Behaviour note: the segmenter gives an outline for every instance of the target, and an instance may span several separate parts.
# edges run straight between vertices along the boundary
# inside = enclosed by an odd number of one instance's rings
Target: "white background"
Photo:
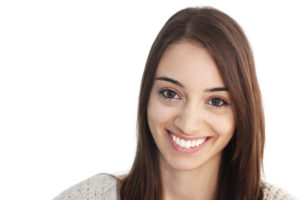
[[[188,6],[209,5],[220,9],[234,18],[244,29],[251,43],[255,56],[258,76],[263,96],[266,120],[265,176],[266,180],[283,188],[300,198],[299,183],[300,178],[299,145],[300,133],[299,129],[300,119],[299,93],[300,79],[299,75],[300,39],[299,21],[300,17],[299,6],[295,1],[287,0],[283,2],[269,1],[191,1],[129,1],[51,0],[47,1],[37,0],[18,1],[14,0],[1,0],[0,5],[0,187],[0,199],[29,199],[34,200],[51,199],[63,190],[97,173],[104,172],[120,174],[128,171],[132,163],[135,152],[137,102],[140,82],[145,62],[151,45],[158,32],[169,17],[179,10]]]

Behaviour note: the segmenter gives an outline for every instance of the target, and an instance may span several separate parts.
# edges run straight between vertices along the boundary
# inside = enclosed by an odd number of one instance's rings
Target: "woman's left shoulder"
[[[280,188],[275,185],[273,185],[269,183],[264,182],[262,186],[263,196],[263,200],[297,200],[296,198],[287,192]]]

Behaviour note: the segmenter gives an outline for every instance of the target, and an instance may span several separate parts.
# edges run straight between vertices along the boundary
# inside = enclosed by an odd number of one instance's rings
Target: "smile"
[[[210,137],[205,137],[189,139],[183,136],[176,135],[170,131],[168,130],[167,130],[172,147],[176,150],[181,152],[188,153],[193,153],[200,150],[206,144]]]

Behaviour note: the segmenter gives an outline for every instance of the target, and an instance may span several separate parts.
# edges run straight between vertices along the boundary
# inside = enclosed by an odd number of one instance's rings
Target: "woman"
[[[246,200],[293,199],[290,195],[275,187],[263,182],[261,177],[264,143],[264,119],[260,91],[256,75],[253,56],[247,38],[238,24],[232,18],[214,8],[204,8],[188,8],[180,11],[170,18],[159,33],[150,51],[144,72],[140,91],[138,115],[138,142],[136,155],[134,163],[130,171],[127,175],[120,177],[102,174],[93,177],[71,188],[60,195],[55,199],[94,199],[149,200],[194,199],[215,200],[242,199]]]

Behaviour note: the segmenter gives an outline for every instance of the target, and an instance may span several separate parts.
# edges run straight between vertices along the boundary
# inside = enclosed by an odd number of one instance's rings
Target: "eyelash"
[[[165,90],[160,90],[159,93],[162,97],[168,100],[172,100],[176,99],[174,100],[180,99],[179,95],[174,91],[169,89],[163,89]],[[208,101],[210,106],[212,106],[216,108],[220,108],[229,104],[223,99],[219,97],[214,97],[212,98]],[[167,97],[166,92],[171,92],[173,97]],[[217,105],[213,105],[212,101],[216,100],[215,101],[217,100],[218,101]],[[174,98],[174,95],[177,95],[178,97],[179,98]],[[219,105],[220,103],[221,101],[221,105]]]
[[[167,96],[165,93],[166,92],[170,92],[178,96],[178,98],[175,99],[179,99],[179,96],[177,93],[169,89],[165,89],[160,91],[159,90],[160,95],[166,99],[171,100],[174,98],[170,97],[172,98],[168,97]]]
[[[228,103],[224,100],[223,99],[218,97],[215,97],[209,100],[209,102],[210,102],[214,100],[221,101],[222,103],[220,106],[219,104],[217,105],[208,104],[217,108],[218,108],[228,105]]]

